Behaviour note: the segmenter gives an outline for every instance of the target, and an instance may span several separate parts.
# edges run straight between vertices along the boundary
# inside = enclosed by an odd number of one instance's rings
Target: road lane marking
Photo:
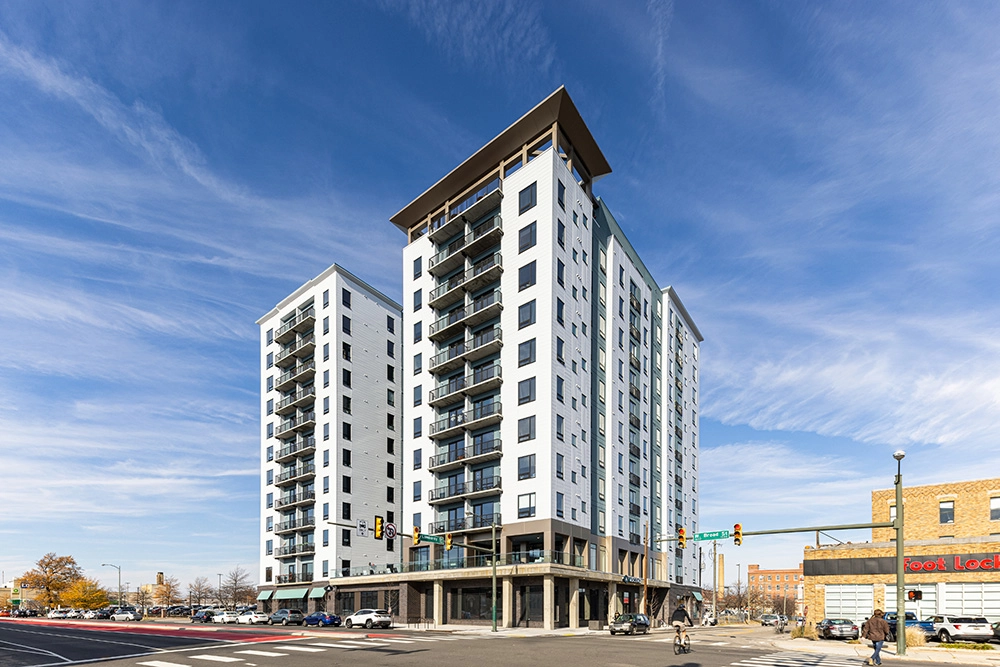
[[[137,665],[142,665],[146,667],[189,667],[191,666],[181,663],[177,663],[162,661],[146,661],[142,662],[138,662]]]
[[[276,652],[255,650],[243,650],[241,651],[236,651],[236,653],[258,656],[263,657],[283,657],[289,654]]]
[[[396,639],[384,638],[380,638],[372,641],[386,642],[393,643],[412,643],[416,640],[406,639]]]
[[[323,648],[313,648],[305,646],[281,645],[281,650],[290,650],[304,652],[323,652]]]
[[[227,656],[209,655],[193,655],[189,657],[193,659],[198,659],[211,661],[228,663],[233,662],[243,662],[242,658],[231,657]]]

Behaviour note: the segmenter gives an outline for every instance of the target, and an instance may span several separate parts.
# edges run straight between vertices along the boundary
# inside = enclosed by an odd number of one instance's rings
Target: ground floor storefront
[[[905,568],[904,586],[906,591],[919,591],[919,600],[904,599],[905,610],[915,612],[920,620],[933,615],[986,617],[991,622],[1000,621],[1000,540],[981,538],[950,539],[905,543]],[[804,594],[808,622],[815,623],[825,618],[845,618],[859,622],[869,617],[875,608],[893,611],[897,609],[895,543],[867,543],[839,545],[806,550],[803,570],[805,579]]]

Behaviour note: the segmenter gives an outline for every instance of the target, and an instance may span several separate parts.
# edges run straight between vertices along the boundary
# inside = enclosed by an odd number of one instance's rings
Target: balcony
[[[283,391],[293,387],[296,383],[312,377],[315,373],[315,361],[310,361],[304,364],[301,364],[283,373],[277,380],[275,384],[275,389],[279,391]]]
[[[295,338],[297,332],[304,332],[313,328],[315,324],[315,309],[311,307],[306,310],[302,311],[278,328],[275,333],[274,340],[279,343],[284,344]]]
[[[315,553],[315,545],[312,543],[301,543],[303,544],[290,545],[281,547],[275,550],[275,555],[278,557],[286,557],[300,554]]]
[[[498,175],[484,184],[466,197],[449,208],[448,215],[450,220],[460,217],[470,222],[474,222],[500,204],[503,195],[502,190],[502,183]]]
[[[641,480],[640,476],[634,473],[629,473],[629,481],[630,485],[637,487],[641,487]]]
[[[479,332],[465,342],[465,348],[462,354],[464,359],[472,362],[495,353],[499,351],[502,346],[502,331],[499,325],[487,329]]]
[[[474,395],[496,389],[502,382],[502,370],[499,362],[477,368],[472,374],[464,377],[465,389],[464,393],[468,395]]]
[[[466,312],[465,325],[472,326],[481,323],[498,316],[503,308],[500,289],[497,288],[475,299],[470,306],[465,307]]]
[[[288,367],[295,364],[297,357],[303,357],[307,356],[313,352],[315,348],[315,337],[312,333],[300,338],[295,345],[291,345],[285,349],[280,351],[275,355],[274,364],[280,367]]]
[[[677,354],[676,356],[675,354],[675,360],[677,367],[678,370],[682,370],[684,365],[683,359],[681,355]]]
[[[277,430],[275,435],[279,438],[291,432],[300,432],[306,430],[315,428],[315,412],[310,411],[302,413],[296,417],[282,423]]]
[[[679,450],[675,450],[674,454],[675,460],[679,463],[683,463],[683,456],[680,450],[678,449]]]
[[[315,500],[315,491],[302,491],[304,492],[294,493],[275,500],[274,507],[277,508],[301,506],[308,504],[312,504]]]
[[[280,463],[291,459],[297,456],[307,455],[315,452],[315,438],[311,436],[291,443],[285,447],[279,449],[275,456],[275,461]]]
[[[300,480],[307,479],[311,479],[315,477],[315,465],[310,464],[285,471],[281,473],[275,478],[274,482],[276,486],[286,486],[294,483]]]
[[[682,406],[679,402],[675,402],[674,407],[675,407],[675,411],[679,416],[683,416],[683,410]]]
[[[442,309],[456,302],[464,299],[465,292],[463,288],[466,282],[469,272],[464,272],[450,278],[447,282],[440,285],[431,291],[428,303],[433,309]]]
[[[312,518],[304,518],[302,519],[293,519],[276,524],[274,528],[274,533],[280,535],[307,529],[313,529],[315,526],[315,520]]]
[[[428,232],[429,238],[435,243],[440,243],[465,230],[465,219],[460,215],[451,216],[447,214],[443,214],[431,221]]]
[[[428,395],[428,404],[435,407],[441,404],[445,404],[457,400],[461,395],[466,386],[466,377],[458,377],[450,380],[449,382],[439,385],[430,391]]]
[[[477,227],[465,237],[465,245],[464,254],[470,257],[474,257],[490,247],[498,244],[503,234],[501,216],[497,215]]]
[[[683,486],[683,480],[681,476],[679,475],[675,475],[675,487],[680,490]]]
[[[633,414],[629,414],[629,420],[630,426],[636,429],[641,429],[641,421],[639,417]]]
[[[428,336],[431,340],[440,341],[454,336],[464,329],[464,321],[467,315],[468,307],[459,307],[431,324]]]
[[[474,445],[451,450],[447,452],[430,457],[428,461],[428,470],[435,472],[442,472],[493,459],[499,459],[502,455],[501,438],[494,438],[493,440],[484,442]]]
[[[470,430],[481,428],[489,425],[498,423],[502,418],[502,414],[501,403],[497,400],[477,406],[465,413],[465,427]]]
[[[466,490],[466,482],[458,482],[434,489],[428,491],[427,503],[440,503],[446,501],[451,498],[457,498],[465,494]]]
[[[637,342],[641,342],[641,333],[639,329],[634,325],[630,324],[629,329],[631,337]]]
[[[477,530],[490,530],[495,519],[498,528],[502,526],[501,516],[498,512],[497,514],[479,515],[475,515],[457,519],[439,521],[428,524],[428,532],[432,534],[441,533],[459,533]]]
[[[629,388],[629,392],[632,397],[638,400],[642,399],[641,398],[641,391],[638,386],[630,383]]]
[[[638,445],[630,444],[629,447],[629,451],[630,455],[638,459],[641,458],[641,451]]]
[[[466,272],[464,276],[464,288],[471,293],[499,279],[503,272],[502,259],[502,255],[498,252],[479,262]]]
[[[630,294],[630,305],[632,309],[639,313],[642,312],[640,300],[633,294]]]
[[[455,498],[473,498],[488,495],[492,495],[501,488],[501,479],[499,475],[495,475],[464,482],[455,483],[428,491],[428,503],[433,504],[446,502]]]
[[[641,512],[641,508],[638,504],[629,502],[629,514],[633,516],[640,516]]]
[[[449,273],[465,263],[465,256],[462,251],[466,243],[466,237],[462,237],[451,243],[445,248],[430,258],[428,264],[428,272],[435,277],[440,277]]]
[[[683,504],[681,500],[679,499],[675,499],[675,508],[679,511],[683,511]]]
[[[279,401],[275,408],[275,413],[282,415],[290,412],[294,412],[297,407],[302,406],[315,400],[315,387],[309,387],[293,395],[286,397]]]
[[[630,544],[637,545],[641,544],[642,540],[641,536],[637,533],[630,533],[629,540]]]
[[[641,370],[641,363],[639,358],[635,355],[630,353],[629,358],[630,365],[637,370]]]
[[[464,359],[462,356],[466,350],[467,341],[462,341],[452,346],[431,358],[429,366],[430,372],[436,374],[442,374],[464,365]]]
[[[679,426],[675,426],[675,436],[679,439],[683,439],[683,435],[684,435],[682,430]]]
[[[312,579],[312,574],[307,575],[301,574],[302,575],[290,574],[286,574],[282,575],[278,575],[275,580],[277,584],[284,584],[300,582],[305,583],[311,583]]]

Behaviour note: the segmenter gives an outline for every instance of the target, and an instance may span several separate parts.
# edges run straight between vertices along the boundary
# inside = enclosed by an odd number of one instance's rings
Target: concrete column
[[[544,629],[552,631],[555,627],[554,621],[555,613],[555,586],[554,575],[550,574],[545,574],[543,582],[543,616],[544,620],[543,625]]]
[[[444,623],[444,590],[443,581],[437,579],[434,583],[434,598],[433,602],[434,610],[434,622],[436,626],[442,626]]]
[[[579,611],[580,599],[579,592],[580,582],[579,578],[572,578],[568,580],[569,586],[569,628],[574,629],[579,627],[579,619],[580,615]]]
[[[513,628],[515,623],[515,591],[512,577],[506,577],[502,579],[502,622],[501,627],[506,628]]]
[[[613,581],[608,583],[608,595],[609,597],[607,617],[609,622],[614,619],[615,614],[619,611],[619,605],[617,597],[617,582]]]

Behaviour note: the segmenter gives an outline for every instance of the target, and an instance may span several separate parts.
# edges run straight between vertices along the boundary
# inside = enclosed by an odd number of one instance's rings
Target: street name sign
[[[692,539],[695,541],[702,541],[709,540],[726,539],[730,537],[730,531],[726,530],[720,531],[695,533]]]
[[[441,536],[431,535],[420,533],[419,536],[419,541],[424,542],[438,544],[444,544],[444,538]]]

